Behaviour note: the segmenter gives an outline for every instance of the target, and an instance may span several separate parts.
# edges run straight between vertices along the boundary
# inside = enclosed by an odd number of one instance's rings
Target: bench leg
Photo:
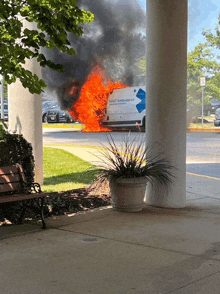
[[[43,212],[44,208],[44,198],[41,198],[39,199],[41,203],[40,204],[40,214],[42,221],[42,228],[45,229],[46,229],[46,224]]]

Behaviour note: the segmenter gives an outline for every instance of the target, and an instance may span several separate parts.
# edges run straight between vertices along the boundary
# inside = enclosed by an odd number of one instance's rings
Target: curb
[[[220,132],[220,129],[206,129],[202,128],[204,129],[200,128],[187,128],[188,131],[193,132],[218,132],[216,133]]]

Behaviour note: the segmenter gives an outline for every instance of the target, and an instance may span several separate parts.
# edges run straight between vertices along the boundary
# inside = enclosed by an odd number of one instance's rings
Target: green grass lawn
[[[85,127],[84,124],[78,123],[44,123],[41,125],[45,128],[68,128],[83,129]]]
[[[54,124],[50,123],[52,124],[43,124],[43,127],[50,128],[62,128],[64,129],[73,128],[81,130],[85,127],[84,126],[83,124]],[[219,129],[214,126],[214,117],[204,117],[204,119],[209,119],[213,120],[213,124],[212,122],[206,123],[203,124],[203,128],[206,129]],[[190,128],[198,128],[198,129],[202,128],[202,123],[191,123],[190,126]]]
[[[214,123],[204,123],[203,126],[204,129],[215,129],[216,127],[215,128]],[[202,123],[191,123],[190,126],[190,128],[195,128],[199,129],[202,128]]]
[[[203,126],[203,128],[206,129],[219,129],[214,126],[214,121],[215,117],[214,116],[210,116],[208,117],[204,116],[204,120],[209,120],[209,122],[205,123],[204,121]],[[193,128],[202,129],[202,123],[191,123],[190,126],[190,128]],[[200,119],[202,119],[202,117],[197,117]]]
[[[94,177],[86,171],[93,166],[85,161],[66,151],[54,148],[44,147],[43,152],[44,176],[44,182],[42,186],[42,190],[47,192],[51,192],[64,191],[83,187],[93,182]]]

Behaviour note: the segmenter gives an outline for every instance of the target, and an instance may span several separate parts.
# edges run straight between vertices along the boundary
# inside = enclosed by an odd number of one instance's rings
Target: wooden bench
[[[27,187],[25,176],[22,166],[18,164],[4,167],[0,167],[0,204],[11,202],[22,201],[23,204],[21,214],[19,218],[19,222],[22,222],[24,216],[28,201],[34,199],[36,200],[39,211],[42,221],[42,228],[46,230],[46,225],[43,212],[44,206],[44,199],[49,193],[43,193],[41,190],[40,184],[36,183],[32,183],[30,188]]]

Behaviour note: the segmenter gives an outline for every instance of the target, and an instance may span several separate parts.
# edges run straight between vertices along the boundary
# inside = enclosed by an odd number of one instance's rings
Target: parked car
[[[47,116],[49,109],[56,108],[58,107],[58,103],[57,100],[45,100],[47,101],[43,101],[42,104],[42,122],[45,122],[43,123],[47,122]]]
[[[220,101],[218,100],[214,101],[211,101],[210,105],[211,103],[211,113],[214,114],[215,114],[216,111],[219,107],[220,109]]]
[[[62,110],[58,107],[50,109],[49,110],[47,116],[47,122],[50,123],[61,123],[61,122],[65,123],[69,123],[74,122],[74,120],[71,115],[70,115],[68,111],[66,111]]]
[[[217,108],[215,112],[215,115],[214,126],[219,127],[220,125],[220,108]]]
[[[8,121],[8,103],[4,103],[4,120],[7,121]],[[1,110],[2,112],[1,107],[1,103],[0,106],[0,120],[1,118]]]

